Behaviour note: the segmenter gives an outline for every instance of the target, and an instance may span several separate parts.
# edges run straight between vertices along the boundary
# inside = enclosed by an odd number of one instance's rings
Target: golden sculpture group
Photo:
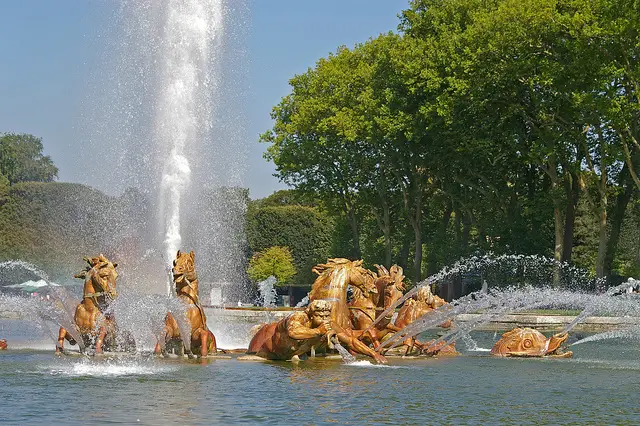
[[[318,275],[309,294],[310,304],[303,310],[296,311],[279,321],[261,325],[249,343],[247,354],[270,360],[288,360],[328,353],[341,346],[353,355],[365,355],[380,363],[387,363],[385,355],[440,356],[458,356],[454,343],[434,340],[420,342],[415,336],[403,334],[403,328],[439,308],[447,309],[447,302],[432,293],[429,286],[421,287],[412,298],[406,300],[393,320],[393,307],[403,296],[405,288],[402,268],[394,264],[389,269],[376,264],[377,274],[363,267],[362,260],[352,261],[342,258],[334,258],[323,264],[316,265],[312,270]],[[81,337],[84,348],[92,348],[97,354],[107,350],[117,350],[118,330],[116,319],[107,309],[116,298],[117,265],[101,255],[84,259],[89,265],[74,277],[84,279],[83,296],[75,311],[74,320],[77,335]],[[190,330],[190,336],[183,336],[174,313],[168,312],[165,318],[164,327],[154,350],[158,354],[166,354],[167,347],[176,350],[181,354],[206,356],[217,354],[216,338],[208,328],[206,315],[199,299],[198,279],[195,266],[195,254],[178,251],[172,267],[172,278],[177,298],[185,305],[183,330]],[[567,340],[567,333],[555,335],[548,339],[536,330],[518,328],[504,334],[490,352],[496,356],[570,357],[572,352],[563,352],[560,345]],[[71,331],[61,327],[55,352],[64,352],[64,340],[76,344]],[[382,343],[397,333],[403,344],[392,349],[384,348]],[[456,326],[449,320],[439,326],[445,328]],[[348,300],[348,288],[352,288],[352,298]],[[119,336],[121,341],[130,341],[124,336]]]

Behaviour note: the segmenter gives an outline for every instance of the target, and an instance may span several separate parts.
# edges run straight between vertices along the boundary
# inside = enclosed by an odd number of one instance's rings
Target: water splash
[[[584,319],[591,315],[598,310],[601,305],[606,303],[604,299],[609,297],[628,293],[628,288],[635,288],[636,280],[630,278],[628,281],[617,286],[609,288],[604,295],[604,297],[595,297],[591,303],[587,305],[581,313],[570,323],[565,327],[564,327],[560,333],[566,333],[573,329],[577,325],[584,321]]]
[[[224,28],[222,0],[171,0],[166,3],[166,8],[156,24],[161,28],[160,37],[156,40],[157,48],[156,86],[157,100],[155,107],[156,122],[155,127],[156,146],[165,159],[162,175],[160,197],[164,221],[167,262],[172,262],[176,252],[182,246],[181,227],[181,206],[189,204],[189,200],[185,200],[185,192],[191,182],[191,166],[188,156],[197,155],[194,148],[212,126],[213,98],[216,87],[215,81],[210,72],[210,57],[213,49],[220,44]],[[149,9],[143,9],[145,13],[156,13]],[[167,294],[171,295],[171,288],[167,288]]]
[[[62,366],[55,366],[46,368],[47,372],[52,375],[59,375],[77,377],[91,376],[106,377],[133,376],[140,375],[152,375],[174,371],[177,367],[155,365],[147,360],[110,358],[98,359],[83,358],[72,363]]]
[[[262,306],[267,308],[271,308],[276,306],[275,302],[277,295],[274,286],[277,280],[274,276],[270,276],[266,279],[258,283],[258,289],[260,293],[262,301]]]
[[[356,358],[343,347],[339,342],[335,341],[334,340],[333,344],[336,350],[338,351],[342,358],[344,364],[352,364],[356,362]]]
[[[421,287],[437,285],[447,278],[472,272],[498,276],[502,280],[518,280],[517,284],[524,287],[528,286],[551,287],[575,290],[579,291],[585,287],[595,289],[604,285],[605,279],[595,280],[590,277],[587,272],[570,264],[558,262],[554,259],[536,255],[502,255],[496,256],[490,253],[483,256],[473,256],[459,260],[454,264],[441,270],[437,273],[420,282],[397,301],[379,315],[376,319],[365,331],[367,331],[378,323],[386,316],[393,313],[396,308],[418,292]],[[477,297],[485,290],[476,293]]]
[[[11,296],[11,295],[0,294],[0,316],[15,319],[27,320],[33,323],[42,333],[50,338],[53,343],[57,342],[59,326],[65,328],[78,344],[81,349],[84,349],[84,344],[79,333],[76,329],[73,314],[75,307],[71,308],[71,297],[66,295],[65,290],[61,288],[56,288],[57,295],[49,299],[34,297]]]
[[[309,295],[307,294],[304,298],[297,303],[295,307],[298,308],[307,306],[309,303]]]
[[[0,270],[9,270],[20,269],[28,271],[32,273],[46,282],[51,282],[47,274],[33,264],[20,260],[9,260],[7,261],[0,262]]]
[[[640,305],[632,306],[616,300],[612,301],[608,304],[593,302],[597,298],[603,300],[602,296],[581,292],[575,292],[550,288],[538,288],[528,287],[524,288],[489,289],[487,293],[477,292],[453,301],[451,304],[442,306],[427,314],[410,324],[385,342],[378,349],[379,351],[385,348],[393,348],[402,343],[405,335],[415,336],[463,313],[481,313],[475,320],[464,323],[457,324],[457,327],[435,341],[430,347],[444,341],[450,343],[455,341],[479,326],[486,324],[503,314],[509,312],[515,312],[532,309],[582,309],[586,306],[598,306],[598,311],[614,310],[618,312],[630,309],[639,309]],[[607,300],[613,298],[609,296]]]

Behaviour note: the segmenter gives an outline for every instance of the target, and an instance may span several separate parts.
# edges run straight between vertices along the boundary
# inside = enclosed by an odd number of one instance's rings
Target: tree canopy
[[[58,170],[49,156],[44,156],[42,152],[43,150],[42,139],[29,134],[4,133],[0,135],[0,175],[8,180],[9,184],[11,185],[21,182],[33,181],[38,182],[50,182],[57,178]]]
[[[266,249],[260,252],[255,253],[249,262],[248,274],[251,279],[257,282],[267,279],[270,275],[276,277],[276,284],[282,286],[290,283],[292,277],[297,273],[293,262],[293,258],[290,251],[287,247],[274,246]]]
[[[382,34],[352,48],[341,47],[304,73],[290,79],[291,91],[272,111],[275,126],[260,137],[268,146],[265,157],[275,163],[278,177],[297,190],[323,201],[332,215],[341,216],[350,231],[352,248],[346,255],[356,258],[365,253],[412,267],[416,281],[460,256],[477,250],[551,255],[562,262],[572,262],[572,253],[585,243],[597,254],[584,265],[600,276],[612,274],[622,232],[640,190],[640,106],[638,90],[640,86],[640,9],[637,1],[609,0],[413,0],[401,15],[398,34]]]

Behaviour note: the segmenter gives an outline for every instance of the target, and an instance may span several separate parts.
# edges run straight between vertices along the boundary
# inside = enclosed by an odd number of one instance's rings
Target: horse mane
[[[350,271],[359,273],[367,276],[374,280],[376,277],[375,273],[363,267],[362,268],[363,260],[358,260],[352,261],[345,258],[331,258],[325,263],[319,264],[313,267],[312,271],[318,275],[312,286],[312,289],[309,295],[311,301],[312,300],[324,297],[318,293],[326,291],[333,278],[333,274],[339,269],[344,268],[348,268]]]
[[[100,268],[106,266],[111,263],[102,253],[97,256],[93,257],[86,256],[82,258],[88,264],[83,270],[73,276],[75,277],[73,278],[86,279],[87,275],[94,267],[99,266]],[[119,264],[113,263],[114,269]]]
[[[194,303],[199,306],[200,305],[199,292],[199,285],[197,273],[195,266],[195,255],[193,251],[189,253],[178,250],[173,265],[175,268],[178,260],[186,258],[186,262],[192,267],[187,271],[185,271],[185,276],[188,280],[186,285],[179,286],[177,281],[173,279],[174,288],[178,296],[186,296]],[[187,277],[186,274],[191,270],[193,274],[192,278]]]

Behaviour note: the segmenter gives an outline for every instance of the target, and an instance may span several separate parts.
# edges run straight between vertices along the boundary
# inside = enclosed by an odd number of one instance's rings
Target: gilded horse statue
[[[362,332],[354,330],[347,302],[347,289],[349,285],[355,288],[359,288],[362,293],[378,293],[375,283],[376,275],[362,266],[362,260],[352,261],[342,258],[332,258],[325,264],[316,265],[312,270],[319,275],[313,284],[309,297],[309,301],[324,300],[331,302],[331,327],[336,333],[336,338],[351,352],[370,356],[380,363],[385,363],[386,359],[359,340],[362,336]]]
[[[75,325],[83,340],[84,348],[95,346],[95,353],[102,353],[105,339],[108,333],[114,335],[115,325],[113,318],[109,315],[105,316],[104,312],[112,301],[117,297],[116,282],[118,275],[116,270],[117,264],[108,260],[104,255],[100,255],[92,258],[87,257],[83,259],[89,264],[84,270],[74,276],[76,278],[84,279],[83,298],[76,308],[74,318]],[[70,333],[65,328],[60,327],[56,349],[56,353],[63,352],[64,339],[73,344],[77,343]]]
[[[386,359],[359,340],[360,334],[353,329],[347,305],[347,288],[350,284],[355,289],[364,293],[376,292],[373,273],[362,267],[362,261],[353,262],[342,258],[329,259],[327,263],[316,265],[313,270],[318,276],[309,295],[310,303],[305,311],[295,313],[280,321],[263,325],[258,330],[250,342],[248,352],[267,359],[278,359],[283,360],[332,346],[338,342],[345,346],[351,353],[358,353],[370,356],[380,363],[385,363]]]
[[[189,357],[193,356],[193,350],[199,351],[202,358],[210,353],[215,354],[217,350],[216,339],[212,332],[208,329],[206,315],[200,303],[197,273],[195,269],[195,255],[193,251],[188,253],[178,250],[173,264],[172,275],[177,297],[187,306],[186,318],[190,326],[190,348]],[[180,333],[178,323],[172,313],[168,313],[165,318],[165,325],[162,337],[166,343],[179,345],[179,352],[184,351],[183,338]],[[159,341],[155,349],[155,353],[161,353],[161,348]]]
[[[380,265],[373,265],[377,268],[378,276],[374,283],[377,292],[369,292],[365,294],[359,290],[355,290],[353,299],[349,304],[350,313],[354,329],[359,330],[368,330],[361,338],[372,342],[374,347],[378,347],[382,338],[388,334],[399,330],[400,329],[391,323],[392,315],[383,318],[372,327],[371,326],[380,314],[385,311],[397,301],[401,298],[405,289],[403,282],[404,278],[403,269],[397,265],[393,265],[390,269]]]

